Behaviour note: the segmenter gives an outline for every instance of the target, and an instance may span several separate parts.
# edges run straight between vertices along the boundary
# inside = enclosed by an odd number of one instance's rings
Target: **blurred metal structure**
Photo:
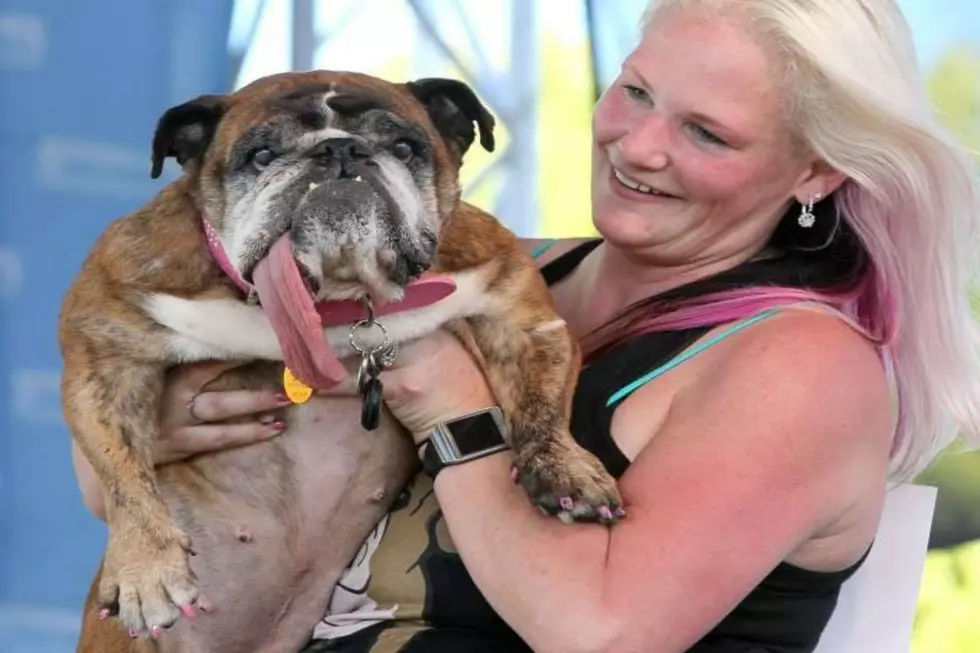
[[[464,10],[460,0],[406,0],[428,47],[420,49],[421,61],[416,62],[415,71],[419,76],[431,74],[428,70],[438,69],[425,50],[432,50],[458,71],[488,105],[510,137],[507,145],[464,192],[464,196],[473,192],[495,175],[499,175],[500,187],[507,191],[496,194],[493,212],[520,236],[536,236],[537,216],[537,155],[536,138],[538,69],[536,17],[537,13],[536,0],[510,0],[509,58],[502,68],[493,67],[485,53],[480,38],[486,38],[485,28],[476,25],[474,15]],[[452,44],[445,36],[444,26],[435,10],[437,3],[440,11],[452,10],[462,27],[465,37],[462,47]]]

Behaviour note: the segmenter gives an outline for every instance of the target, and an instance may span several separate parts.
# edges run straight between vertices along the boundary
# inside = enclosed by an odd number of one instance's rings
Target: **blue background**
[[[0,17],[0,267],[0,397],[11,399],[0,403],[0,652],[17,653],[74,650],[80,606],[104,545],[105,527],[83,509],[71,469],[67,432],[61,417],[58,388],[60,363],[56,327],[60,299],[92,243],[109,222],[142,204],[175,174],[172,166],[164,178],[151,181],[149,147],[156,120],[165,109],[202,93],[226,90],[231,84],[226,44],[233,0],[46,0],[2,3]]]

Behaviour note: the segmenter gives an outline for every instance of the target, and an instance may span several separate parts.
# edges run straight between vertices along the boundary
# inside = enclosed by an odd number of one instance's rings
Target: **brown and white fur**
[[[395,84],[360,74],[320,71],[268,76],[230,95],[201,97],[164,113],[154,138],[153,174],[158,177],[164,158],[176,157],[184,173],[144,207],[112,223],[95,245],[63,301],[59,341],[64,356],[63,409],[72,434],[95,469],[104,488],[109,529],[108,546],[87,604],[79,651],[290,651],[299,649],[321,617],[338,576],[418,465],[413,450],[387,412],[378,430],[368,434],[359,425],[360,401],[338,399],[327,423],[302,404],[287,408],[290,428],[280,437],[155,468],[149,458],[168,370],[181,363],[213,359],[242,362],[211,385],[215,388],[282,387],[282,350],[268,319],[215,264],[202,235],[201,216],[209,218],[236,268],[246,280],[275,240],[289,231],[295,255],[320,300],[360,297],[396,300],[408,279],[427,269],[454,277],[458,291],[431,306],[384,317],[384,323],[395,342],[416,338],[443,326],[458,335],[480,364],[509,422],[509,438],[520,480],[533,502],[549,513],[577,520],[613,521],[622,504],[613,481],[593,456],[575,444],[568,432],[569,406],[579,366],[578,345],[555,313],[542,278],[509,231],[488,214],[459,200],[458,168],[479,127],[481,145],[493,148],[493,119],[466,84],[442,78]],[[346,326],[326,329],[339,356],[349,354]],[[371,184],[350,182],[352,166],[369,159]],[[205,603],[210,610],[194,619],[179,619],[181,606]],[[126,632],[169,629],[159,640],[131,639]],[[106,608],[116,617],[99,619]]]

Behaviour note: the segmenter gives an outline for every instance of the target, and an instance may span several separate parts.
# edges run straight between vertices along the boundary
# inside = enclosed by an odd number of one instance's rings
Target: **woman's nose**
[[[636,121],[621,138],[618,147],[624,163],[628,163],[637,168],[655,170],[661,169],[667,166],[670,160],[671,138],[670,127],[668,123],[662,116],[650,114]]]

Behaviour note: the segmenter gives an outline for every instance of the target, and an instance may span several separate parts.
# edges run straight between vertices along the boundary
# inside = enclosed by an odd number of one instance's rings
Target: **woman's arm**
[[[73,467],[85,507],[95,516],[102,521],[106,521],[106,516],[103,489],[91,465],[78,446],[77,442],[72,439],[71,448],[71,455]]]
[[[723,360],[672,405],[669,418],[620,481],[629,516],[611,529],[595,525],[566,525],[540,514],[509,479],[509,458],[505,453],[442,470],[434,487],[455,544],[474,580],[495,609],[536,651],[565,653],[685,651],[728,613],[766,574],[809,538],[840,517],[857,496],[884,488],[891,429],[889,397],[881,366],[873,349],[835,318],[808,314],[778,316],[739,335]]]

